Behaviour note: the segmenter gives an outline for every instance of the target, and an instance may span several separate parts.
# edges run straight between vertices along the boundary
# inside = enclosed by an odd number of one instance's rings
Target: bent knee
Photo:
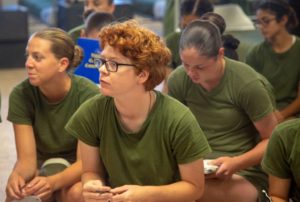
[[[64,191],[65,195],[64,193],[63,200],[61,201],[66,202],[72,202],[77,201],[75,202],[79,201],[78,202],[84,201],[82,194],[82,184],[83,183],[79,182],[75,184],[68,189]]]

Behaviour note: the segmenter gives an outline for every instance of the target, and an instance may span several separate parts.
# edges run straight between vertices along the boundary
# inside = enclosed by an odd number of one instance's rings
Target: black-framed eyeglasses
[[[271,22],[275,20],[276,20],[276,18],[272,18],[270,19],[267,18],[259,20],[257,19],[254,23],[256,27],[263,26],[264,27],[269,25],[270,23]]]
[[[121,66],[131,66],[135,67],[137,65],[131,64],[119,63],[114,61],[108,60],[106,60],[102,58],[96,58],[95,60],[94,58],[94,63],[96,68],[99,70],[102,65],[105,65],[105,67],[108,72],[117,72],[120,65]]]

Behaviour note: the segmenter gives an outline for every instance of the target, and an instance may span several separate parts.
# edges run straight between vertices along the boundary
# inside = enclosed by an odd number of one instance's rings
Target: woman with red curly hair
[[[83,165],[83,195],[86,202],[97,201],[113,201],[132,202],[145,201],[181,202],[192,201],[202,196],[204,189],[203,156],[210,152],[210,148],[195,118],[187,107],[168,96],[152,89],[165,78],[165,68],[170,59],[170,52],[159,37],[150,31],[140,26],[134,21],[126,21],[126,22],[110,25],[100,30],[99,37],[103,50],[99,58],[95,61],[99,68],[100,74],[100,87],[102,94],[86,102],[71,119],[66,128],[72,135],[79,139]]]

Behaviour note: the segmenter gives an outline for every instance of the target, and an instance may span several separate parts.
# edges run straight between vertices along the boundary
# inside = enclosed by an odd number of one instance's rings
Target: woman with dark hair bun
[[[259,74],[246,64],[224,57],[224,51],[223,44],[220,32],[217,26],[211,22],[206,20],[195,20],[188,25],[183,31],[180,41],[180,54],[183,65],[172,72],[168,80],[169,94],[190,108],[204,132],[212,149],[212,153],[205,156],[206,159],[213,159],[210,163],[218,167],[215,173],[206,175],[204,197],[198,201],[205,202],[223,201],[238,202],[246,201],[255,202],[259,199],[263,201],[263,196],[261,190],[267,188],[267,177],[260,167],[260,163],[272,131],[276,124],[276,119],[273,112],[274,110],[270,93],[271,88],[268,83]]]
[[[226,24],[224,18],[220,15],[216,13],[210,12],[206,12],[208,13],[203,14],[200,19],[203,20],[207,20],[215,24],[219,29],[221,36],[222,34],[222,39],[224,50],[224,55],[229,58],[236,60],[239,60],[239,57],[237,52],[236,51],[240,43],[240,41],[232,35],[230,34],[224,34],[226,28]]]
[[[300,39],[296,36],[291,34],[290,32],[298,23],[295,12],[293,10],[286,1],[280,0],[269,0],[259,5],[256,13],[257,19],[256,25],[261,32],[265,39],[266,40],[253,48],[246,58],[246,62],[257,71],[266,77],[273,86],[278,110],[276,113],[277,118],[279,122],[289,119],[300,115],[300,89],[299,85],[300,79],[300,59],[299,55],[300,51]]]

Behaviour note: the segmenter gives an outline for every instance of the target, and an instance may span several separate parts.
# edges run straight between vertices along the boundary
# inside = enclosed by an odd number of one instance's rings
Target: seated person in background
[[[99,35],[103,50],[97,63],[100,71],[100,90],[102,94],[93,98],[84,104],[74,115],[66,126],[66,130],[79,139],[80,151],[82,156],[83,172],[82,178],[83,186],[83,195],[86,202],[95,201],[129,201],[184,202],[196,200],[202,196],[204,189],[203,156],[210,152],[210,148],[201,129],[189,109],[172,98],[152,89],[165,78],[165,67],[170,59],[170,52],[157,35],[133,21],[127,21],[103,27]]]
[[[134,13],[133,4],[132,0],[113,0],[115,5],[115,10],[113,14],[119,22],[120,21],[126,21],[124,20],[132,19],[134,17]]]
[[[81,37],[84,37],[94,39],[98,39],[98,32],[105,26],[113,22],[115,19],[113,15],[109,13],[99,12],[92,12],[87,18],[85,22],[85,26],[84,29],[81,30]]]
[[[73,76],[68,74],[67,70],[79,64],[82,58],[82,50],[76,46],[70,36],[62,30],[57,28],[50,28],[34,33],[29,40],[26,49],[27,60],[25,65],[28,73],[28,78],[15,87],[10,95],[9,104],[8,120],[13,123],[16,143],[17,155],[17,160],[8,180],[6,190],[7,197],[6,201],[8,202],[14,199],[21,199],[27,196],[33,195],[38,197],[45,201],[50,201],[54,200],[66,202],[83,201],[81,193],[82,189],[80,178],[82,171],[81,162],[77,152],[77,140],[69,135],[64,128],[67,121],[82,103],[88,99],[99,93],[98,87],[88,80],[82,77]],[[59,167],[62,165],[68,168],[54,174],[49,168],[57,170],[49,164],[51,161]]]
[[[274,131],[271,137],[265,154],[262,162],[262,166],[265,171],[269,174],[269,195],[273,202],[288,202],[290,198],[294,202],[300,201],[300,145],[300,119],[293,119],[285,122],[279,125]]]
[[[99,73],[98,69],[96,69],[93,60],[94,62],[95,55],[98,55],[101,51],[99,41],[98,34],[102,27],[106,26],[114,21],[114,17],[110,14],[109,13],[97,12],[92,12],[87,18],[85,22],[85,27],[86,28],[82,29],[81,37],[77,39],[77,43],[84,51],[84,57],[82,63],[74,70],[74,74],[86,77],[93,81],[94,83],[99,84]]]
[[[198,201],[205,202],[223,201],[238,202],[242,202],[246,201],[255,202],[260,198],[264,197],[261,193],[261,189],[266,189],[267,185],[267,176],[261,169],[260,164],[271,133],[277,122],[273,112],[274,108],[269,91],[270,87],[264,81],[259,74],[246,64],[224,57],[224,49],[222,46],[221,34],[216,25],[209,21],[195,20],[186,26],[182,33],[180,41],[180,54],[183,65],[172,72],[168,79],[169,94],[190,108],[196,117],[200,126],[203,130],[212,149],[212,152],[204,157],[208,159],[213,159],[211,163],[220,167],[215,173],[206,176],[204,196]]]
[[[273,0],[262,3],[258,8],[256,13],[257,19],[256,25],[260,30],[266,40],[252,49],[253,50],[246,56],[246,63],[248,64],[268,79],[273,86],[278,110],[276,114],[278,121],[281,122],[292,117],[299,115],[300,111],[300,87],[299,83],[300,79],[300,59],[299,55],[300,51],[300,39],[288,32],[298,23],[294,12],[287,2],[279,0]]]
[[[84,7],[83,20],[84,22],[89,15],[90,14],[94,12],[106,12],[112,14],[114,13],[115,7],[113,0],[84,0]],[[85,25],[83,22],[83,24],[76,27],[67,32],[72,38],[76,43],[77,39],[81,36],[81,30],[84,29]]]
[[[213,6],[210,0],[183,0],[180,6],[180,29],[184,29],[187,24],[196,19],[198,19],[204,14],[207,12],[212,12],[213,10]],[[181,31],[179,32],[174,32],[166,36],[166,43],[169,49],[171,50],[172,56],[171,62],[169,66],[173,69],[174,69],[180,65],[181,65],[181,62],[179,54],[179,41],[181,33]]]
[[[239,60],[238,54],[236,51],[237,47],[238,48],[240,41],[230,34],[225,34],[224,36],[224,32],[226,28],[226,24],[224,18],[220,15],[216,13],[210,12],[206,12],[208,13],[203,14],[200,19],[203,20],[207,20],[215,24],[219,29],[222,36],[222,39],[224,51],[224,55],[230,59]]]

